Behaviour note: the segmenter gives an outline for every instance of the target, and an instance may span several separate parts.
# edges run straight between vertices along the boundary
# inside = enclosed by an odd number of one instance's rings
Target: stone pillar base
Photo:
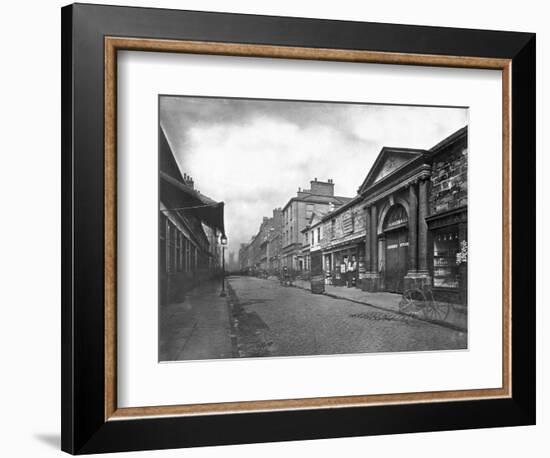
[[[378,274],[372,273],[367,273],[361,281],[361,290],[363,291],[374,292],[379,291],[380,277]]]
[[[404,278],[404,290],[412,289],[417,288],[421,289],[426,286],[431,286],[431,278],[428,271],[409,271]]]

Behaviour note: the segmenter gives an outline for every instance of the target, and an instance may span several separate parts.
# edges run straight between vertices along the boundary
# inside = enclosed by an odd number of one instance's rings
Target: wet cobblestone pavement
[[[376,308],[341,299],[336,299],[323,295],[316,295],[297,287],[285,287],[273,281],[249,277],[231,277],[226,280],[229,288],[229,305],[235,338],[233,354],[242,357],[340,354],[382,352],[467,349],[467,333],[401,315],[397,313],[382,311]]]

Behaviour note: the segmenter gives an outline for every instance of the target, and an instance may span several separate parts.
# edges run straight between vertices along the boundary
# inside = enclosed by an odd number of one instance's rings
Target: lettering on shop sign
[[[390,228],[395,227],[408,222],[408,216],[405,209],[402,205],[398,204],[393,206],[390,210],[385,223],[385,228]]]
[[[393,249],[398,248],[398,244],[391,244],[387,246],[387,249]]]
[[[407,217],[403,217],[405,218],[402,218],[388,222],[387,227],[392,227],[408,222],[408,218]]]
[[[409,246],[409,243],[407,242],[403,242],[398,246],[403,247]]]

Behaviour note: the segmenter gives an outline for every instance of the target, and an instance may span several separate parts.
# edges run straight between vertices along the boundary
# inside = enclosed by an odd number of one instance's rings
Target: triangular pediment
[[[424,150],[418,150],[399,148],[392,148],[384,147],[375,161],[365,180],[359,190],[361,192],[375,184],[382,181],[406,165],[424,154]]]
[[[310,227],[315,225],[319,223],[325,215],[327,213],[318,213],[314,212],[311,217],[309,224]]]

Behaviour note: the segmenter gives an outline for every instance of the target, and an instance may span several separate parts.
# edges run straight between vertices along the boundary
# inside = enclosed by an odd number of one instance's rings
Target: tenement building
[[[334,184],[332,178],[325,182],[315,179],[310,182],[310,189],[303,189],[299,188],[295,197],[290,198],[286,205],[282,208],[282,265],[292,270],[301,271],[305,269],[305,263],[304,256],[302,252],[303,236],[302,232],[307,225],[310,224],[313,214],[322,214],[337,208],[350,201],[350,197],[334,196]]]
[[[224,205],[209,198],[198,191],[191,177],[181,172],[165,136],[162,127],[159,132],[160,139],[159,156],[159,191],[160,195],[159,212],[159,287],[161,304],[173,303],[182,300],[186,292],[200,282],[221,274],[221,252],[220,237],[224,233]]]
[[[241,270],[253,274],[260,272],[265,272],[278,271],[281,249],[282,213],[280,207],[273,210],[273,217],[264,217],[258,231],[247,244],[241,244],[239,252],[239,266]]]

